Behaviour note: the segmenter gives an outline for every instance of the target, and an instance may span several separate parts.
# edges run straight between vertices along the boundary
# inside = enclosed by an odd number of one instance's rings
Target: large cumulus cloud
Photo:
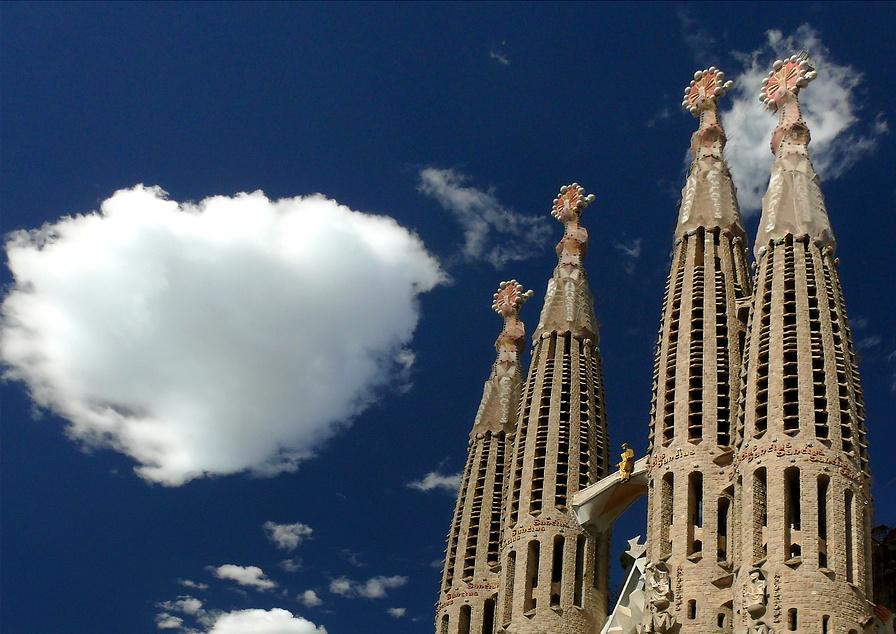
[[[61,219],[39,229],[13,233],[5,243],[14,284],[3,301],[0,342],[6,377],[24,382],[36,404],[67,419],[69,436],[88,445],[111,447],[135,459],[137,473],[146,480],[175,486],[201,476],[250,471],[266,475],[291,470],[368,405],[382,387],[402,372],[413,355],[407,347],[419,318],[418,296],[442,281],[442,270],[418,238],[391,218],[356,212],[320,195],[271,201],[260,192],[207,198],[198,203],[177,203],[158,188],[138,187],[119,191],[102,203],[100,211]]]

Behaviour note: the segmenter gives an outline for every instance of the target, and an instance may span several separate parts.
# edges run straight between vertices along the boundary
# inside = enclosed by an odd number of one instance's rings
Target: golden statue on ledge
[[[631,477],[634,465],[634,450],[626,443],[622,443],[622,451],[620,455],[622,459],[618,464],[621,482],[627,482]]]

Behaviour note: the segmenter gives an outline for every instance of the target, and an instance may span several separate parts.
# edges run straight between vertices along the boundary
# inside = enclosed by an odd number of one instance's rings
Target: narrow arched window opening
[[[817,520],[818,532],[818,566],[822,568],[828,568],[828,521],[827,516],[828,502],[829,480],[827,476],[822,475],[818,477],[817,484],[817,504],[818,516]]]
[[[583,597],[584,595],[584,572],[585,550],[587,541],[584,535],[578,535],[576,542],[575,567],[574,602],[577,607],[584,607]]]
[[[786,550],[788,558],[801,557],[801,511],[800,472],[798,468],[792,467],[785,470],[784,474],[785,484],[784,490],[785,496],[785,532]]]
[[[540,544],[537,540],[529,543],[527,556],[525,597],[524,606],[524,611],[528,612],[535,609],[537,605],[537,600],[533,591],[538,587],[539,579],[540,555]]]
[[[703,474],[698,472],[689,473],[688,483],[688,555],[702,552],[703,496]]]
[[[788,631],[797,631],[798,619],[797,612],[797,608],[790,608],[788,611],[788,616],[787,621],[788,627]]]
[[[767,477],[765,468],[759,468],[754,471],[752,504],[753,508],[753,556],[755,562],[767,558]]]
[[[688,619],[692,620],[696,619],[697,613],[697,603],[695,599],[692,599],[688,601],[687,611]]]
[[[717,509],[717,561],[724,562],[728,560],[728,543],[730,516],[731,499],[726,496],[718,498]]]
[[[493,597],[486,600],[484,604],[484,608],[482,626],[482,634],[494,634],[495,624],[496,599]]]
[[[661,505],[661,522],[660,526],[661,534],[661,555],[665,556],[671,553],[672,548],[671,537],[671,527],[673,522],[674,512],[674,475],[672,472],[664,474],[662,481],[662,487],[660,503]]]
[[[564,559],[565,539],[563,536],[555,536],[553,544],[553,554],[551,584],[550,595],[550,604],[553,606],[560,606],[560,601],[562,588],[563,566]]]
[[[854,580],[854,573],[853,569],[854,563],[854,548],[853,525],[853,492],[848,489],[845,493],[845,508],[844,517],[846,532],[845,538],[846,560],[846,581],[851,584]]]
[[[458,634],[470,634],[471,614],[471,606],[465,605],[460,608],[458,627]]]

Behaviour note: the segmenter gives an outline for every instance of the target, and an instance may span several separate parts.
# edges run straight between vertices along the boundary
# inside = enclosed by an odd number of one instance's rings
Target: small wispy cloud
[[[858,340],[856,345],[859,350],[868,350],[874,348],[878,346],[882,343],[882,337],[878,335],[869,335]]]
[[[731,105],[721,114],[729,137],[726,154],[738,192],[738,197],[743,215],[752,215],[758,211],[769,180],[772,158],[769,146],[772,132],[777,123],[777,117],[769,113],[758,99],[760,87],[774,59],[786,57],[802,50],[808,51],[818,70],[817,79],[800,95],[801,109],[813,136],[810,151],[814,166],[823,179],[831,180],[840,177],[858,161],[875,150],[880,136],[888,132],[890,126],[882,113],[870,122],[863,122],[859,117],[858,93],[863,80],[863,73],[852,66],[836,63],[815,28],[803,23],[794,33],[785,36],[780,30],[768,30],[764,44],[750,53],[733,53],[742,63],[741,72],[736,76]]]
[[[396,607],[387,609],[387,613],[394,618],[398,619],[403,617],[406,615],[407,609],[402,607]]]
[[[685,7],[680,7],[676,12],[679,23],[681,36],[694,61],[698,63],[705,63],[705,59],[714,59],[717,40]]]
[[[295,572],[302,568],[302,564],[301,559],[295,557],[282,560],[277,565],[283,570],[290,573]]]
[[[182,586],[187,588],[200,590],[204,590],[208,589],[208,585],[204,583],[198,582],[189,579],[177,578],[177,583]]]
[[[302,523],[283,524],[279,524],[272,521],[266,521],[263,527],[270,541],[274,543],[277,547],[284,550],[291,551],[298,547],[304,540],[312,536],[314,530],[309,526]]]
[[[890,393],[896,393],[896,368],[894,368],[891,375],[890,382]],[[887,356],[887,361],[892,364],[896,364],[896,349]]]
[[[486,260],[498,269],[509,262],[524,260],[538,253],[552,233],[546,217],[520,214],[502,204],[497,198],[493,189],[481,189],[471,185],[469,176],[455,170],[430,167],[419,171],[418,191],[434,200],[460,224],[464,234],[463,258],[469,261]]]
[[[510,61],[508,57],[503,53],[492,49],[489,54],[490,58],[496,61],[505,66],[510,65]]]
[[[224,580],[230,580],[235,582],[242,586],[253,587],[260,590],[269,590],[274,588],[278,585],[266,576],[262,569],[256,566],[242,566],[231,564],[225,564],[211,569],[217,578]]]
[[[665,120],[670,118],[672,113],[669,107],[663,107],[652,117],[647,120],[645,125],[649,128],[652,128],[656,126],[659,121]]]
[[[313,589],[306,590],[297,597],[298,601],[307,607],[315,607],[319,606],[324,602]]]
[[[426,474],[422,479],[408,483],[407,487],[426,492],[434,490],[441,490],[448,493],[453,494],[457,493],[460,483],[461,473],[453,474],[444,474],[434,471]]]
[[[511,62],[505,50],[506,44],[506,40],[501,42],[500,46],[495,46],[490,49],[489,58],[504,66],[509,66]]]
[[[370,599],[378,599],[385,598],[390,590],[404,586],[408,581],[408,577],[397,575],[395,576],[376,576],[360,582],[344,577],[340,577],[331,581],[329,588],[331,593],[348,598],[360,597]]]
[[[621,255],[624,261],[624,270],[629,275],[633,275],[636,269],[637,265],[642,253],[642,238],[636,238],[627,242],[615,241],[613,246]]]

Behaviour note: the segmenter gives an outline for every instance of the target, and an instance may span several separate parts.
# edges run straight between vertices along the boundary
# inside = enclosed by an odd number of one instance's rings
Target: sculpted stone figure
[[[648,600],[647,603],[649,611],[645,614],[644,621],[639,628],[639,634],[662,634],[670,632],[677,624],[675,617],[668,611],[673,597],[669,572],[663,564],[650,564],[645,571]]]
[[[755,618],[762,615],[765,611],[767,603],[767,584],[765,579],[761,570],[757,569],[750,570],[748,579],[744,589],[744,604],[748,612]]]
[[[753,624],[747,629],[748,634],[774,634],[774,630],[763,622],[759,620],[759,622]]]

